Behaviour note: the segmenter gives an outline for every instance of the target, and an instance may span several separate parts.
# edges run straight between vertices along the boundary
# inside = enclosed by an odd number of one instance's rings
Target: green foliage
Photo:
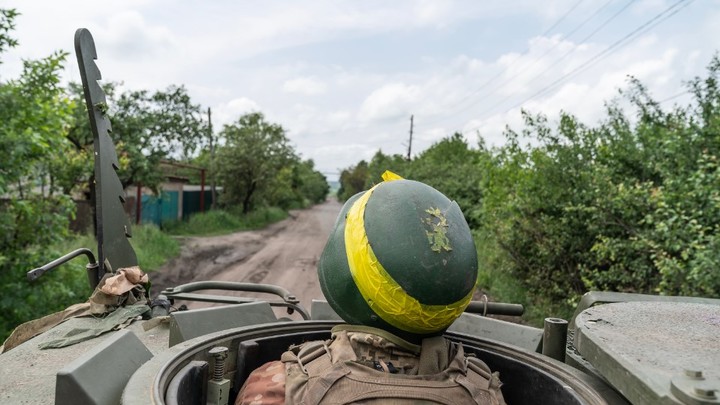
[[[23,71],[19,79],[0,84],[0,194],[10,193],[21,198],[33,192],[35,187],[42,187],[51,194],[54,190],[51,184],[53,178],[49,162],[61,156],[65,149],[62,134],[70,121],[73,104],[63,96],[59,83],[59,72],[66,57],[65,53],[56,53],[44,59],[36,61],[25,61]]]
[[[80,284],[72,276],[65,280],[65,271],[50,274],[33,284],[27,283],[26,272],[55,258],[60,254],[51,247],[68,235],[68,221],[73,213],[73,204],[67,196],[55,194],[54,180],[51,162],[61,157],[65,150],[62,135],[71,120],[74,106],[64,95],[59,85],[59,76],[66,54],[56,53],[44,59],[25,61],[23,71],[19,78],[0,83],[0,195],[4,196],[0,204],[0,304],[0,336],[5,336],[17,324],[71,303],[83,292]],[[0,10],[0,51],[16,43],[6,35],[13,27],[14,11]]]
[[[506,267],[509,273],[522,280],[532,296],[572,304],[587,289],[716,297],[720,296],[720,279],[716,270],[720,260],[720,252],[716,249],[720,219],[718,192],[719,181],[717,160],[720,144],[717,129],[719,93],[716,84],[719,64],[716,57],[710,66],[708,79],[694,79],[690,85],[696,97],[696,106],[664,112],[638,81],[632,80],[624,95],[634,106],[637,116],[629,119],[615,102],[608,104],[608,118],[596,128],[588,128],[564,113],[556,130],[549,128],[544,118],[527,115],[522,136],[534,140],[536,146],[518,147],[516,132],[508,131],[510,145],[499,154],[499,164],[492,168],[493,178],[500,179],[487,194],[506,198],[487,198],[483,206],[484,230],[492,233],[506,256],[498,255],[489,265]]]
[[[707,77],[694,79],[687,85],[696,98],[692,105],[664,111],[639,81],[632,79],[619,98],[608,103],[606,117],[595,127],[586,126],[570,114],[562,113],[556,125],[551,125],[544,116],[523,113],[525,124],[519,132],[507,128],[505,146],[496,149],[470,148],[459,134],[445,138],[409,162],[396,161],[378,152],[369,166],[362,162],[342,173],[343,199],[369,186],[387,166],[407,178],[426,182],[458,202],[475,232],[480,262],[479,283],[496,298],[525,303],[532,317],[569,314],[580,295],[590,289],[675,295],[720,297],[720,239],[720,85],[720,58],[716,57],[709,64]],[[631,116],[618,106],[627,101],[633,106]]]
[[[47,274],[33,284],[27,283],[26,272],[48,262],[66,252],[61,253],[52,246],[67,235],[67,220],[71,207],[70,200],[63,198],[50,199],[35,196],[29,199],[5,201],[0,209],[0,222],[3,232],[0,241],[0,341],[18,324],[60,309],[79,300],[87,288],[82,289],[87,282],[85,278],[77,279],[67,270]]]
[[[350,197],[357,192],[372,187],[380,181],[383,173],[388,170],[402,176],[406,175],[407,167],[409,163],[404,156],[397,154],[390,156],[383,154],[381,150],[378,150],[369,163],[366,170],[360,164],[355,167],[361,170],[354,175],[359,177],[366,176],[365,185],[358,189],[354,193],[347,195],[346,199]],[[355,191],[356,185],[347,185]]]
[[[0,55],[9,48],[17,46],[18,44],[17,40],[16,40],[10,36],[10,33],[15,27],[14,19],[19,15],[15,9],[0,9]]]
[[[412,161],[408,161],[401,155],[388,156],[379,151],[373,157],[369,164],[363,161],[341,172],[338,196],[339,200],[346,200],[358,192],[368,189],[381,180],[381,176],[387,169],[405,178],[423,182],[434,187],[457,201],[471,226],[478,226],[480,219],[479,207],[482,196],[482,172],[477,169],[484,160],[490,159],[489,153],[481,143],[479,149],[471,149],[461,134],[456,133],[439,141],[423,152]]]
[[[146,272],[152,272],[156,270],[170,259],[178,255],[180,251],[180,245],[178,241],[169,235],[163,232],[156,226],[152,224],[146,224],[141,226],[137,226],[133,228],[131,243],[136,253],[138,261],[142,270]]]
[[[356,165],[342,171],[339,178],[340,184],[337,194],[339,200],[344,201],[356,194],[367,189],[366,184],[374,180],[369,177],[368,163],[363,160]],[[377,181],[381,181],[379,177]]]
[[[198,213],[193,215],[186,221],[180,221],[168,223],[164,225],[165,231],[173,235],[211,236],[246,230],[261,228],[271,223],[274,223],[287,217],[287,212],[278,208],[271,207],[255,210],[247,214],[243,214],[237,210],[213,210],[203,213]]]
[[[225,125],[219,136],[226,138],[226,144],[218,150],[216,161],[216,170],[219,182],[223,187],[222,201],[226,204],[237,204],[242,206],[244,213],[248,213],[254,206],[257,194],[261,194],[269,188],[279,171],[284,167],[289,165],[294,156],[292,149],[285,134],[285,130],[279,125],[266,122],[262,113],[250,113],[241,117],[233,124]]]
[[[73,304],[86,301],[92,292],[89,286],[85,268],[87,261],[83,255],[47,273],[32,283],[27,282],[26,272],[79,248],[89,248],[97,255],[97,244],[92,234],[77,234],[67,235],[63,226],[48,230],[66,236],[44,247],[34,246],[25,249],[20,257],[15,260],[15,271],[0,273],[0,280],[4,288],[0,301],[0,341],[4,340],[15,327],[24,322],[64,309]],[[133,228],[132,242],[142,269],[147,272],[151,272],[179,253],[179,242],[151,224]],[[52,211],[47,207],[42,207],[46,211]]]
[[[264,227],[269,224],[274,223],[287,218],[288,214],[287,212],[276,207],[266,207],[266,208],[255,210],[245,215],[244,218],[247,229],[259,229]]]
[[[482,171],[477,169],[483,159],[489,158],[488,153],[481,144],[479,149],[471,149],[461,134],[456,133],[434,144],[428,149],[423,152],[413,161],[402,175],[415,180],[423,182],[435,188],[446,195],[451,196],[463,210],[466,219],[471,227],[478,227],[481,221],[479,209],[483,195],[482,186]]]
[[[283,129],[280,125],[267,122],[261,113],[250,113],[241,117],[233,124],[225,125],[220,134],[226,141],[225,145],[219,148],[213,167],[219,184],[223,189],[221,200],[226,206],[240,205],[246,214],[256,208],[267,206],[278,206],[285,209],[301,207],[324,200],[329,188],[323,175],[313,169],[315,164],[311,161],[301,161],[290,144]]]
[[[4,340],[18,324],[64,309],[70,305],[84,301],[90,296],[91,290],[89,286],[85,268],[87,261],[83,255],[47,273],[37,280],[31,283],[26,280],[25,272],[40,266],[74,250],[85,247],[95,251],[96,242],[92,236],[82,235],[67,235],[61,227],[51,230],[66,236],[42,248],[35,246],[24,251],[24,256],[18,261],[11,281],[4,281],[3,285],[9,284],[4,291],[0,300],[0,306],[4,315],[0,318],[0,340]]]
[[[321,203],[325,201],[330,190],[327,180],[323,174],[315,170],[314,163],[311,159],[296,164],[293,168],[293,173],[295,180],[295,188],[298,198],[302,198],[306,202],[304,205]]]
[[[192,154],[203,141],[207,129],[200,112],[200,106],[193,103],[185,88],[181,86],[170,86],[164,90],[151,93],[146,90],[128,91],[118,94],[116,83],[108,83],[104,87],[108,100],[108,117],[112,125],[112,135],[117,151],[120,166],[118,174],[123,187],[139,183],[157,192],[159,184],[163,179],[163,173],[159,168],[161,161],[170,158],[173,153],[181,152],[186,156]],[[61,167],[56,168],[62,189],[68,193],[75,189],[83,192],[92,200],[93,138],[88,121],[87,112],[81,86],[77,84],[70,84],[69,93],[78,107],[75,112],[73,125],[68,128],[66,137],[72,147]]]

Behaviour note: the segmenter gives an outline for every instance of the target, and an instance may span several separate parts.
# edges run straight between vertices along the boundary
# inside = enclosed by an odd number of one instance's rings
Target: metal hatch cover
[[[578,351],[588,361],[617,389],[633,404],[720,404],[720,306],[690,303],[650,302],[626,302],[595,306],[582,312],[575,320],[576,333],[575,344]]]

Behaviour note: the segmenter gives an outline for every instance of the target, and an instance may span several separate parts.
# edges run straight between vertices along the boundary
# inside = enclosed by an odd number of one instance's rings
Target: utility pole
[[[215,145],[213,132],[212,127],[211,114],[211,110],[208,106],[207,116],[208,114],[208,131],[210,146],[210,159],[211,167],[214,166],[215,152]],[[216,188],[216,183],[214,170],[211,169],[211,196],[212,200],[211,205],[211,210],[216,208],[217,195]]]
[[[414,116],[412,115],[411,114],[410,121],[409,141],[408,145],[407,160],[411,160],[411,149],[412,145],[413,127],[413,120]]]

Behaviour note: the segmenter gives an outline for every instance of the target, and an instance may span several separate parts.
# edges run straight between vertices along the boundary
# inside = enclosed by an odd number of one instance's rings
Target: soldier
[[[462,346],[444,339],[441,335],[466,308],[474,292],[477,275],[477,256],[470,230],[458,205],[433,188],[422,183],[403,179],[390,172],[385,172],[382,183],[349,199],[343,207],[318,264],[318,274],[322,290],[329,304],[347,324],[333,327],[331,340],[309,342],[290,348],[278,361],[267,363],[252,373],[238,395],[236,405],[374,403],[381,404],[439,403],[444,404],[504,404],[499,379],[481,360],[464,354]]]

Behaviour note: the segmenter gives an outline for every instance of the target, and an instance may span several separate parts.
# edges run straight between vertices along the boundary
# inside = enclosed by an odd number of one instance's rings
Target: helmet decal
[[[448,226],[447,219],[439,208],[431,208],[424,211],[431,215],[421,221],[430,226],[433,231],[426,231],[426,235],[431,246],[431,251],[440,252],[443,250],[448,251],[452,251],[447,234]]]
[[[362,297],[375,314],[392,326],[410,333],[425,334],[441,331],[462,313],[474,294],[472,290],[464,297],[453,303],[445,305],[424,305],[406,292],[388,273],[375,255],[365,232],[364,217],[366,204],[380,183],[369,190],[356,200],[347,213],[344,233],[346,254],[351,275]],[[426,210],[432,216],[427,219],[433,228],[432,232],[426,231],[431,244],[431,249],[438,252],[451,250],[446,234],[447,222],[440,210]],[[386,182],[403,178],[387,171],[383,176]],[[434,223],[432,217],[436,218]]]

